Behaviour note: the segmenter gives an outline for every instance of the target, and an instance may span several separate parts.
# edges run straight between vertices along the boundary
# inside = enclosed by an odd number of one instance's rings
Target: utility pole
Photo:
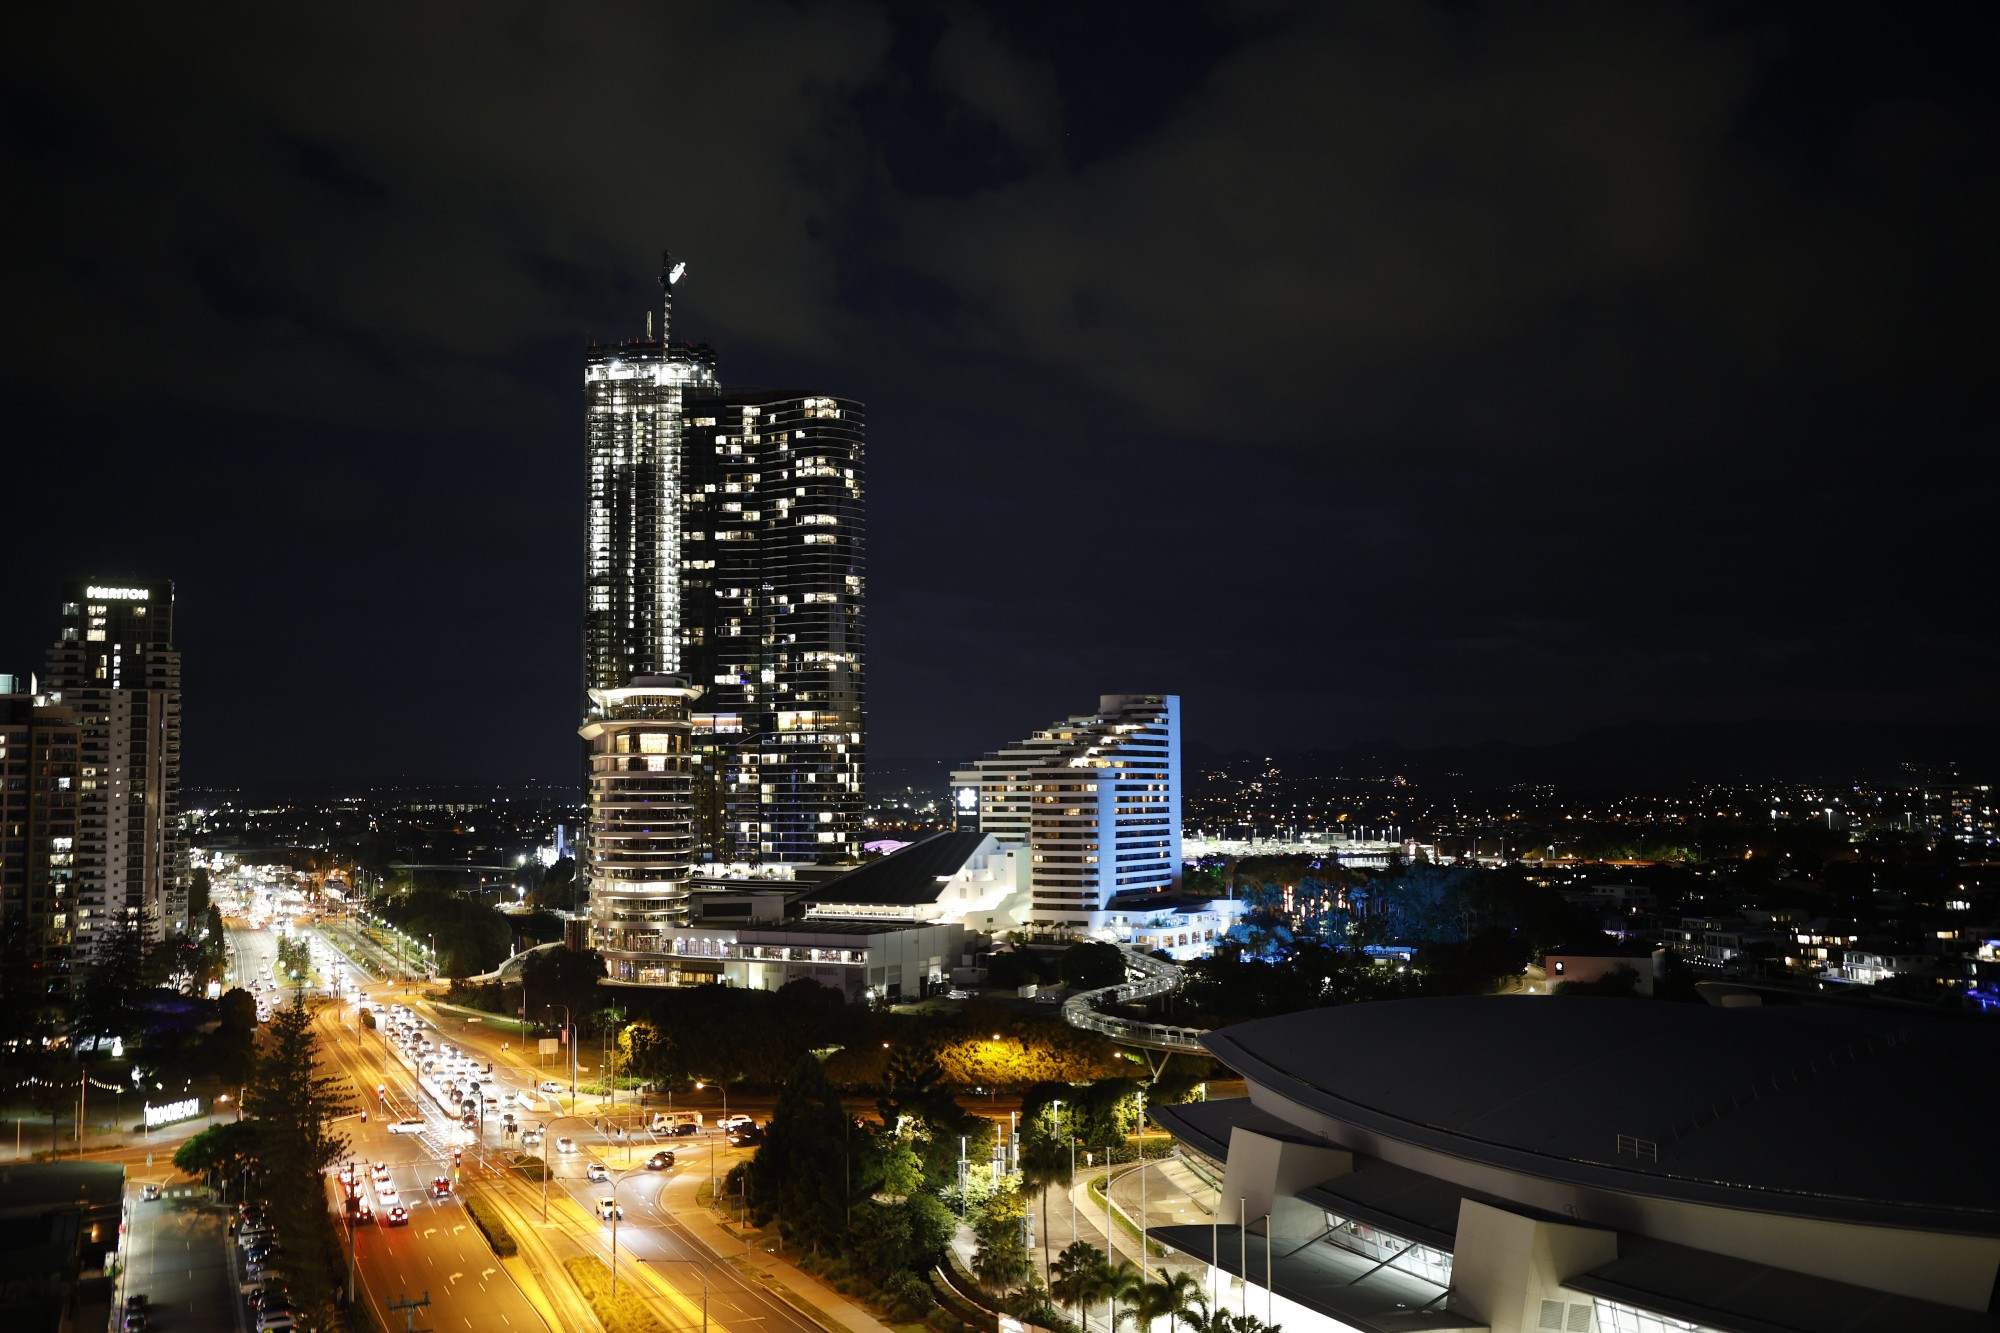
[[[405,1333],[430,1333],[430,1330],[417,1330],[415,1325],[416,1313],[419,1309],[427,1307],[431,1304],[427,1289],[423,1296],[416,1300],[400,1300],[388,1303],[387,1310],[401,1312],[405,1320]]]

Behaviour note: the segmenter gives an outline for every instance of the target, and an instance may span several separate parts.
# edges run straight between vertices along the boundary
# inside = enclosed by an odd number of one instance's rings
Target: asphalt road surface
[[[227,1211],[219,1205],[200,1204],[190,1199],[172,1198],[140,1202],[140,1181],[128,1178],[127,1199],[128,1234],[125,1240],[126,1268],[119,1297],[137,1293],[147,1296],[151,1325],[163,1333],[244,1329],[243,1308],[232,1267],[231,1240],[226,1234]]]

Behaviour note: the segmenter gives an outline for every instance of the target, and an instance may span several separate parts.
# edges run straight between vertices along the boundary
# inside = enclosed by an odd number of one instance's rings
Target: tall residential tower
[[[725,389],[712,349],[669,340],[672,296],[686,269],[668,255],[663,263],[660,333],[586,348],[585,371],[588,514],[584,651],[590,811],[583,861],[591,898],[590,934],[615,978],[645,983],[672,973],[659,927],[687,919],[687,877],[704,865],[779,867],[859,854],[863,804],[863,414],[860,404],[815,393]]]
[[[171,582],[86,578],[65,583],[59,637],[50,651],[45,689],[49,702],[69,708],[79,731],[74,937],[76,963],[86,965],[109,934],[134,929],[151,941],[188,928],[185,852],[179,827],[181,716],[181,665],[173,634],[174,586]]]

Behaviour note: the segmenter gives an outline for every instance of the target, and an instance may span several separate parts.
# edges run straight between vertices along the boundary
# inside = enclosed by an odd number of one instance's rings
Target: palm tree
[[[1075,1311],[1079,1328],[1084,1326],[1083,1308],[1086,1302],[1097,1298],[1107,1285],[1111,1271],[1110,1263],[1096,1246],[1084,1240],[1073,1240],[1049,1265],[1049,1285],[1052,1296]]]
[[[1159,1293],[1158,1303],[1164,1306],[1169,1322],[1169,1333],[1178,1333],[1177,1320],[1184,1315],[1192,1319],[1206,1312],[1207,1302],[1199,1282],[1185,1270],[1170,1272],[1162,1267],[1160,1282],[1147,1284]]]
[[[1180,1316],[1206,1310],[1206,1302],[1202,1297],[1199,1285],[1191,1275],[1185,1272],[1170,1272],[1162,1267],[1160,1281],[1142,1279],[1133,1293],[1132,1304],[1127,1314],[1140,1333],[1152,1333],[1153,1326],[1160,1318],[1166,1318],[1170,1325],[1170,1333],[1177,1333],[1177,1321]]]
[[[1219,1303],[1216,1307],[1187,1313],[1190,1323],[1189,1333],[1281,1333],[1281,1325],[1267,1325],[1254,1316],[1233,1313]]]
[[[1069,1185],[1072,1156],[1066,1144],[1050,1136],[1038,1134],[1026,1137],[1019,1164],[1021,1186],[1024,1192],[1032,1190],[1040,1192],[1044,1243],[1044,1267],[1050,1269],[1048,1211],[1048,1195],[1051,1187]]]
[[[1117,1305],[1122,1300],[1135,1302],[1146,1285],[1143,1271],[1128,1261],[1120,1260],[1114,1265],[1107,1263],[1098,1286],[1092,1296],[1107,1300],[1110,1325],[1115,1332],[1121,1318]],[[1129,1309],[1124,1317],[1129,1319],[1132,1313]]]

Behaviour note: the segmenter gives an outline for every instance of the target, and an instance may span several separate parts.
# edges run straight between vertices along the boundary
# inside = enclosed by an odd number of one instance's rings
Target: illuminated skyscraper
[[[654,338],[649,316],[645,335],[616,343],[588,345],[585,368],[587,467],[587,553],[584,649],[584,689],[620,688],[637,676],[671,674],[680,671],[680,597],[681,536],[678,510],[683,454],[682,397],[691,386],[715,387],[715,356],[708,346],[671,342],[669,325],[674,285],[685,269],[667,255],[661,271],[662,307],[659,336]]]
[[[668,256],[663,264],[661,334],[587,348],[585,371],[588,510],[585,647],[590,813],[583,854],[591,897],[591,938],[622,980],[656,981],[672,972],[670,957],[648,957],[660,925],[686,916],[686,880],[695,863],[806,863],[860,852],[864,770],[862,660],[864,438],[860,404],[815,394],[724,389],[711,348],[669,340],[671,300],[684,268]],[[671,749],[623,751],[628,740]]]
[[[185,850],[179,826],[181,715],[181,657],[173,642],[174,584],[166,581],[143,582],[91,578],[66,582],[58,642],[51,648],[45,690],[50,702],[67,707],[74,715],[79,734],[74,932],[76,962],[85,966],[108,934],[121,928],[139,931],[152,940],[187,929]]]
[[[727,863],[809,863],[822,857],[859,855],[864,791],[864,543],[865,423],[861,405],[850,400],[792,392],[723,390],[689,393],[683,501],[685,663],[691,682],[703,692],[694,705],[694,743],[702,758],[702,843],[711,859]]]
[[[0,782],[0,929],[6,933],[10,965],[24,969],[22,992],[41,1002],[59,999],[69,990],[72,925],[75,918],[80,734],[72,711],[28,690],[28,681],[0,675],[0,774],[7,775]]]

